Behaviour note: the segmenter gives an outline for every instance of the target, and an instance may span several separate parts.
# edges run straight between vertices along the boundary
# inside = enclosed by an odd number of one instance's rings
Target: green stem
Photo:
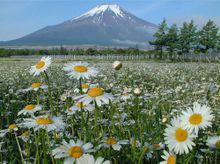
[[[43,152],[43,163],[47,164],[45,163],[47,163],[47,155],[46,150],[45,137],[45,132],[43,129],[42,134],[43,134],[42,138]]]
[[[19,150],[22,162],[22,164],[24,164],[24,160],[22,152],[21,147],[18,140],[16,133],[14,133],[15,135],[15,137]]]
[[[53,106],[53,101],[52,97],[51,86],[48,74],[47,75],[46,71],[44,71],[45,79],[46,79],[46,83],[48,86],[49,99],[50,103],[50,108],[54,114],[54,111],[55,113]]]
[[[96,131],[98,127],[97,128],[98,124],[97,125],[98,117],[98,106],[95,100],[94,99],[95,105],[94,118],[94,132],[96,132]]]
[[[36,164],[37,162],[38,160],[39,162],[39,154],[38,141],[35,130],[33,130],[34,132],[35,143],[36,149],[35,162],[34,163]]]

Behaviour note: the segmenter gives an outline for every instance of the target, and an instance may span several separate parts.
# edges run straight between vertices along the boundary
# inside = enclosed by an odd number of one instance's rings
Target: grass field
[[[124,62],[120,70],[112,69],[112,63],[106,62],[89,62],[89,65],[77,61],[72,70],[67,71],[63,69],[65,63],[73,63],[74,61],[61,60],[53,61],[49,67],[36,76],[30,74],[31,65],[39,68],[45,65],[37,61],[21,60],[15,61],[7,59],[0,59],[0,112],[1,116],[0,125],[0,163],[53,163],[57,164],[64,163],[88,163],[94,164],[93,160],[104,158],[105,163],[127,164],[156,163],[162,162],[171,164],[176,163],[219,163],[220,149],[220,87],[220,65],[213,63],[166,63],[144,62]],[[88,73],[92,71],[87,80],[83,73]],[[72,78],[66,73],[72,73]]]

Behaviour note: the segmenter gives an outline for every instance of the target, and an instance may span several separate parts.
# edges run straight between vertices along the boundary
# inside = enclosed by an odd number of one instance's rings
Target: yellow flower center
[[[33,88],[38,88],[43,84],[39,83],[34,83],[30,86]]]
[[[87,84],[82,84],[82,89],[88,89],[89,87],[89,85]]]
[[[27,137],[29,134],[29,132],[27,131],[21,134],[22,137]]]
[[[135,138],[132,142],[132,146],[136,147],[137,145],[137,140]]]
[[[78,102],[80,103],[77,103],[77,107],[80,108],[86,107],[85,106],[82,102]]]
[[[74,65],[73,70],[80,73],[84,73],[88,71],[88,68],[84,66],[80,65],[76,66],[75,67]]]
[[[217,142],[215,144],[216,147],[219,148],[220,148],[220,140],[217,140]]]
[[[170,155],[167,160],[167,164],[175,164],[176,159],[175,156],[171,155]]]
[[[103,94],[103,90],[101,89],[102,88],[97,87],[89,89],[88,94],[90,97],[95,97],[99,96]]]
[[[17,126],[16,124],[10,124],[9,127],[10,130],[12,130],[18,127]]]
[[[200,124],[202,121],[202,115],[200,114],[194,114],[190,116],[189,121],[191,124],[196,125]]]
[[[182,142],[183,142],[187,139],[188,135],[188,134],[187,130],[181,129],[183,128],[178,128],[175,133],[175,137],[177,141]]]
[[[46,125],[54,123],[53,122],[51,118],[37,118],[36,121],[37,124],[42,125]]]
[[[160,148],[160,145],[158,144],[153,144],[153,148],[156,149]]]
[[[68,152],[69,156],[73,157],[74,158],[79,158],[83,155],[83,151],[81,147],[79,146],[74,146],[70,148],[69,148]]]
[[[129,94],[128,93],[124,93],[123,96],[129,96]]]
[[[43,68],[45,65],[45,61],[42,60],[40,61],[36,64],[36,68],[39,69]]]
[[[26,110],[30,110],[34,109],[35,105],[29,104],[31,105],[26,105],[24,109]]]
[[[115,139],[111,137],[106,140],[106,144],[111,145],[113,145],[117,143],[116,139]]]

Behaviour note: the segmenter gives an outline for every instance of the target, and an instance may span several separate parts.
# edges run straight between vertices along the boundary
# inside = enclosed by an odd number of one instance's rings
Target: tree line
[[[68,49],[62,46],[59,47],[61,48],[45,49],[12,49],[0,48],[0,57],[20,56],[33,55],[101,55],[118,54],[122,55],[124,54],[137,55],[142,54],[146,54],[150,52],[138,49],[138,47],[134,48],[125,48],[127,49],[121,48],[116,48],[100,49],[94,48],[82,49],[78,48],[74,49]]]
[[[160,58],[167,56],[171,58],[176,55],[180,55],[187,54],[191,52],[196,53],[206,53],[220,50],[220,40],[219,29],[212,20],[210,20],[200,29],[195,25],[193,20],[192,19],[189,23],[185,22],[184,22],[181,27],[179,27],[175,24],[168,26],[167,21],[164,19],[160,25],[159,23],[158,31],[154,34],[155,40],[149,43],[154,46],[154,50],[157,56]]]

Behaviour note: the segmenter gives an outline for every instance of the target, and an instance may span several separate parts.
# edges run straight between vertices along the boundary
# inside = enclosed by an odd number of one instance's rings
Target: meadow
[[[63,163],[70,164],[74,163],[81,164],[105,164],[109,163],[118,164],[167,163],[171,164],[180,163],[203,163],[210,164],[220,162],[220,87],[220,65],[216,63],[176,63],[138,62],[111,62],[56,60],[45,58],[37,60],[21,60],[17,61],[1,59],[0,66],[0,163],[47,163],[59,164]]]

